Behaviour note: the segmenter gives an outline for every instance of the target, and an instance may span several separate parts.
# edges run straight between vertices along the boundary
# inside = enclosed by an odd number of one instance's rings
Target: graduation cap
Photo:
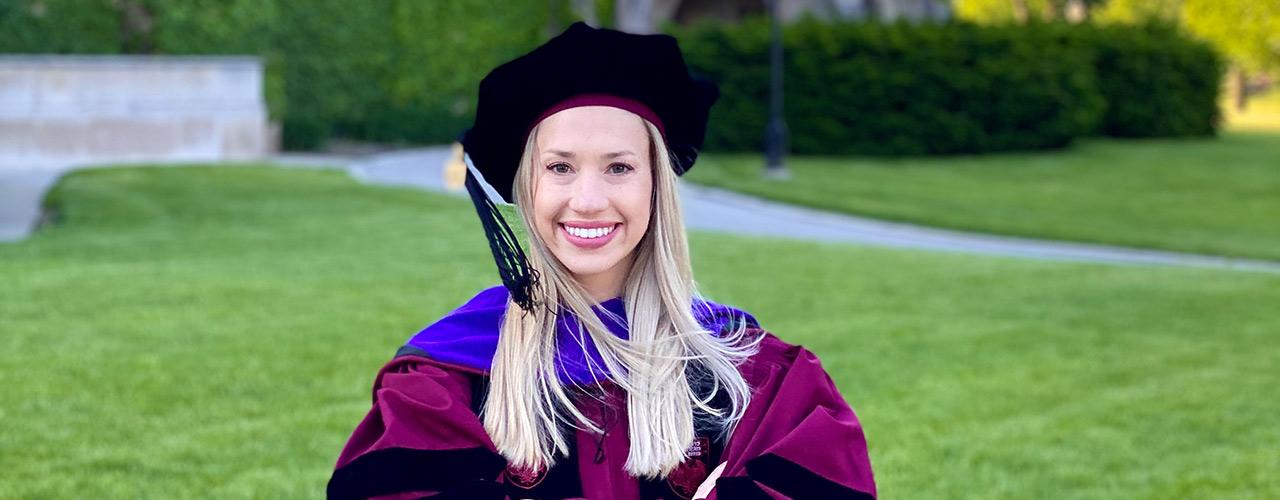
[[[665,35],[636,35],[608,29],[595,29],[579,21],[535,50],[495,68],[480,82],[475,122],[463,135],[461,142],[470,161],[465,184],[482,223],[503,282],[515,302],[528,312],[537,305],[536,288],[539,282],[513,232],[475,175],[479,174],[502,200],[512,203],[514,178],[531,129],[545,117],[571,107],[604,105],[626,109],[652,122],[660,131],[672,155],[672,164],[678,176],[691,169],[704,139],[709,110],[720,94],[713,83],[690,76],[675,38]]]

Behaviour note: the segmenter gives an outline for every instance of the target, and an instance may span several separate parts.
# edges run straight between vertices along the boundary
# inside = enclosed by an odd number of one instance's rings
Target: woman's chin
[[[604,272],[614,267],[622,258],[609,248],[605,248],[594,250],[584,250],[569,246],[559,249],[561,251],[553,253],[560,263],[576,277],[581,276],[590,276]]]
[[[608,271],[612,266],[605,265],[597,263],[576,263],[573,265],[565,265],[570,272],[574,279],[581,283],[587,283],[598,279]]]
[[[561,261],[574,279],[589,290],[596,286],[612,286],[605,284],[623,280],[612,278],[620,273],[625,274],[626,268],[619,265],[623,259],[617,258],[601,258],[599,259],[584,259],[571,261],[567,263],[563,260]]]

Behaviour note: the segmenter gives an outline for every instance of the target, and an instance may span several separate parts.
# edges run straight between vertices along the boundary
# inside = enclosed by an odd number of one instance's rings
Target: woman
[[[481,82],[476,121],[462,141],[471,161],[497,194],[516,203],[532,250],[526,254],[472,171],[466,179],[505,285],[488,289],[412,338],[382,370],[375,383],[373,408],[348,441],[329,484],[329,497],[538,498],[873,498],[876,491],[859,422],[811,353],[764,332],[749,313],[697,298],[676,189],[676,177],[691,167],[704,136],[708,110],[718,95],[714,85],[690,77],[673,38],[659,35],[640,36],[576,25],[530,53],[498,67]]]

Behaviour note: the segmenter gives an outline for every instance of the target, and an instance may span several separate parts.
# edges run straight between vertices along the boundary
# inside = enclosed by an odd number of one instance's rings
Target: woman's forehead
[[[643,119],[629,111],[609,106],[584,106],[565,109],[547,117],[538,125],[536,141],[540,150],[545,154],[568,153],[572,154],[602,152],[612,153],[627,150],[638,156],[646,152],[649,138]]]

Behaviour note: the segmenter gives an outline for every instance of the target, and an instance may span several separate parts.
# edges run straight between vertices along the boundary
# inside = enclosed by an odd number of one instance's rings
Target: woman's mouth
[[[587,227],[570,225],[562,223],[559,225],[564,236],[569,242],[581,248],[588,249],[598,248],[603,246],[613,239],[621,225],[620,223],[605,226]]]

